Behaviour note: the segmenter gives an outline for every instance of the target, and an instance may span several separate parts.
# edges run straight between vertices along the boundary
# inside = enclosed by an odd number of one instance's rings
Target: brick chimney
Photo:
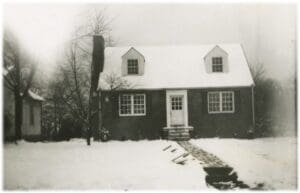
[[[92,70],[91,74],[93,79],[94,77],[94,81],[92,78],[92,83],[96,84],[91,86],[95,92],[97,90],[98,82],[100,74],[103,70],[104,64],[104,55],[105,43],[104,38],[100,35],[96,35],[94,36],[93,37],[93,45],[92,64]]]
[[[103,70],[104,64],[104,55],[105,43],[104,38],[100,35],[97,35],[93,36],[93,51],[92,55],[91,74],[91,89],[90,93],[91,99],[91,112],[97,112],[91,115],[92,127],[92,134],[94,138],[94,140],[99,140],[99,132],[101,128],[101,121],[102,121],[101,117],[101,113],[99,109],[100,103],[99,105],[100,99],[99,92],[97,92],[98,84],[100,76],[100,74]]]

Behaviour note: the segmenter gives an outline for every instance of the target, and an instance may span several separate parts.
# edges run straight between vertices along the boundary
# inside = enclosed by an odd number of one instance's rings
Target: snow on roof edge
[[[33,92],[34,91],[29,90],[28,93],[30,97],[34,100],[40,101],[44,101],[46,100],[42,97]]]

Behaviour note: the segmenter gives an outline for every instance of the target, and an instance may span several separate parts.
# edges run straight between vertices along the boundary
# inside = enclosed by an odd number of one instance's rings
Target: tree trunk
[[[16,74],[15,76],[16,80],[16,84],[14,92],[15,102],[15,136],[16,140],[18,140],[22,138],[22,129],[23,111],[23,96],[21,96],[21,76],[20,63],[18,53],[16,55],[15,62]],[[23,95],[25,94],[24,92]]]
[[[15,91],[15,138],[16,140],[20,140],[22,137],[22,127],[23,111],[23,104],[22,97],[18,91]]]
[[[87,145],[90,146],[91,144],[91,139],[90,141],[91,137],[91,129],[89,126],[87,129]]]

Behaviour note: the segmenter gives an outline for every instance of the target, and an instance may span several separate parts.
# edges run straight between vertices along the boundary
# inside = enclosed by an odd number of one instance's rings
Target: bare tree
[[[35,61],[34,63],[26,54],[21,54],[21,49],[15,37],[7,29],[4,34],[3,59],[3,67],[6,72],[4,75],[4,83],[6,87],[14,93],[15,109],[15,139],[17,140],[22,138],[22,125],[23,113],[22,115],[23,109],[23,100],[28,94],[28,90],[31,88],[36,69]]]
[[[60,80],[62,86],[61,95],[62,100],[74,117],[78,117],[84,125],[87,137],[87,144],[90,145],[92,122],[100,110],[97,106],[99,102],[99,94],[97,90],[100,73],[102,71],[101,62],[98,61],[104,60],[104,55],[99,52],[98,48],[93,47],[93,43],[95,42],[95,36],[100,37],[100,36],[104,37],[105,43],[110,45],[114,42],[111,36],[111,23],[113,19],[108,18],[105,12],[105,9],[93,8],[79,15],[79,25],[75,26],[75,30],[70,42],[67,46],[68,51],[64,58],[60,69],[62,80]]]
[[[107,88],[106,89],[113,91],[124,89],[130,89],[137,85],[135,85],[131,82],[125,79],[113,72],[112,73],[106,74],[103,75],[103,80],[104,80],[103,84],[105,84]]]
[[[254,91],[254,96],[255,122],[255,132],[257,136],[269,136],[274,134],[274,127],[276,127],[278,116],[280,114],[280,110],[277,108],[282,108],[281,105],[284,94],[282,85],[274,79],[266,76],[266,72],[264,66],[261,64],[255,65],[257,66],[251,65],[250,68],[255,84]]]
[[[112,30],[112,24],[115,18],[112,18],[108,17],[107,12],[107,8],[92,7],[78,15],[80,21],[78,26],[76,26],[74,32],[73,37],[73,41],[75,41],[80,42],[80,43],[79,47],[88,52],[91,54],[92,51],[90,43],[92,41],[85,41],[86,39],[91,37],[95,35],[100,35],[104,37],[106,46],[112,46],[116,44],[117,43],[115,39],[116,38],[113,38],[111,34]]]
[[[101,111],[99,108],[99,94],[97,90],[100,74],[103,68],[104,57],[104,53],[101,53],[101,46],[105,44],[100,36],[106,40],[106,44],[112,44],[111,29],[111,23],[113,20],[108,18],[105,13],[105,9],[99,9],[90,9],[86,15],[86,19],[83,24],[78,27],[75,34],[75,40],[79,48],[90,56],[91,69],[90,76],[90,90],[88,112],[88,119],[89,125],[87,128],[87,144],[90,145],[91,131],[93,127],[94,133],[94,138],[98,138],[97,132],[94,131],[97,130],[98,124],[99,124],[101,128],[101,124],[95,122],[102,121],[97,119],[97,115],[101,117]],[[82,40],[83,37],[93,37],[93,46],[85,43],[87,42]],[[85,49],[86,45],[89,48],[94,48],[92,49]],[[102,51],[105,50],[103,46]]]
[[[89,78],[87,70],[87,64],[85,63],[84,56],[79,54],[76,43],[71,45],[66,55],[66,61],[60,67],[61,86],[57,89],[60,89],[60,96],[63,101],[75,117],[79,118],[85,125],[87,127],[89,127],[88,114],[88,89],[90,86]]]
[[[259,65],[250,65],[250,69],[254,82],[256,83],[265,79],[265,69],[263,65],[261,64],[257,64]]]

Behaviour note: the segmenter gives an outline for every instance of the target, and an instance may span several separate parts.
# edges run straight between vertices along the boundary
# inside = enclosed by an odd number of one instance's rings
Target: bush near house
[[[296,94],[295,85],[296,81],[292,79],[285,83],[280,82],[272,78],[265,78],[264,73],[263,67],[259,67],[261,72],[258,72],[252,69],[252,73],[260,75],[254,75],[255,87],[254,86],[255,114],[255,137],[265,137],[276,136],[291,135],[295,135],[296,129],[295,125],[296,123],[296,114],[295,107],[296,103],[295,92]]]

